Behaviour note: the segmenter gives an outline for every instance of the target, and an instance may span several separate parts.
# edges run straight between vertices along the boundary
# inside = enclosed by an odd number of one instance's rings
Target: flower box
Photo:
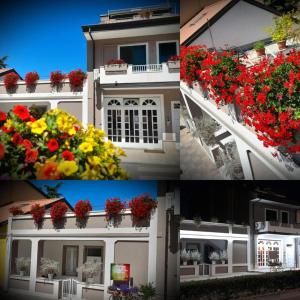
[[[123,63],[121,64],[106,64],[104,67],[105,71],[108,72],[125,72],[127,71],[128,65],[127,63]]]
[[[173,61],[169,60],[167,63],[169,69],[179,69],[180,67],[180,60],[177,60]]]

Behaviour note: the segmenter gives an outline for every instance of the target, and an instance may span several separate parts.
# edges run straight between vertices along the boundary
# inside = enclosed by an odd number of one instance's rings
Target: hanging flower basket
[[[142,195],[140,196],[132,199],[129,203],[129,207],[131,210],[134,225],[138,225],[146,222],[148,223],[150,219],[152,211],[157,208],[157,202],[154,200],[148,195]]]
[[[66,77],[61,71],[53,71],[52,73],[51,71],[50,77],[51,87],[57,91],[61,89],[62,87],[63,82]]]
[[[122,215],[121,215],[124,210],[126,206],[126,204],[122,202],[121,201],[119,198],[114,198],[106,200],[105,206],[106,220],[111,223],[112,223],[113,226],[117,226],[121,222],[122,218]]]
[[[85,79],[86,79],[86,73],[81,70],[82,69],[76,69],[78,70],[71,71],[68,75],[70,86],[72,91],[75,92],[82,91],[83,84]]]
[[[68,205],[63,202],[60,201],[53,204],[50,209],[50,214],[54,227],[61,227],[64,225],[65,221],[65,215],[68,210]]]
[[[17,87],[17,83],[19,79],[19,77],[15,72],[14,74],[13,72],[6,75],[5,74],[4,80],[4,84],[8,92],[14,92]]]
[[[90,201],[88,200],[79,200],[76,204],[74,208],[75,215],[77,220],[77,224],[79,228],[85,227],[89,212],[92,211],[92,207]]]
[[[22,215],[24,213],[20,207],[16,206],[12,206],[9,210],[10,214],[14,215],[12,216]]]
[[[29,92],[33,92],[34,91],[38,80],[39,80],[39,76],[37,72],[30,72],[25,75],[25,82],[27,89]]]
[[[44,207],[39,205],[40,204],[35,204],[31,206],[31,208],[30,212],[34,220],[35,225],[39,228],[42,226],[44,216],[45,212],[45,208]]]

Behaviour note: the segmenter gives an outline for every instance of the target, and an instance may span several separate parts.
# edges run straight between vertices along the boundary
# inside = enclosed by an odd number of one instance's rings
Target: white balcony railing
[[[263,222],[257,222],[255,223],[255,227],[258,232],[270,232],[285,233],[296,234],[300,234],[300,224],[289,224],[277,222],[267,221]]]
[[[162,72],[162,64],[150,64],[146,65],[133,65],[132,68],[132,72],[135,73],[152,72]]]

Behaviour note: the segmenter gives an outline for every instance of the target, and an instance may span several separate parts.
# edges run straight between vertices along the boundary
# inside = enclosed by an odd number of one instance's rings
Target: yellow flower
[[[85,153],[93,151],[93,147],[90,143],[84,142],[79,145],[79,150]]]
[[[126,156],[126,155],[123,149],[122,148],[118,148],[117,151],[117,155],[120,156]]]
[[[58,170],[66,176],[69,176],[78,171],[78,167],[75,161],[61,161],[58,166]]]
[[[99,157],[95,156],[90,156],[89,158],[88,156],[88,161],[90,165],[95,166],[96,166],[100,165],[101,159]]]
[[[71,135],[75,135],[76,133],[76,131],[74,127],[72,127],[72,128],[68,130],[68,134]]]
[[[13,128],[13,121],[11,119],[7,119],[5,123],[4,122],[4,126],[6,126],[9,130],[12,126]]]
[[[90,168],[90,166],[86,163],[85,165],[86,169],[81,175],[81,179],[86,180],[91,180],[104,179],[104,177],[100,172],[99,168]]]
[[[47,126],[45,118],[42,118],[36,121],[31,124],[30,123],[31,131],[32,133],[41,134],[47,129]]]

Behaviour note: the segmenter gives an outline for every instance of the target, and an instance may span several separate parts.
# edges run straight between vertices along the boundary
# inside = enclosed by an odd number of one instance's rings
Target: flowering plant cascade
[[[150,196],[146,194],[147,195],[143,195],[133,198],[129,203],[129,207],[131,210],[134,224],[138,224],[140,221],[149,220],[150,217],[152,212],[157,206],[157,202],[150,197]]]
[[[124,210],[126,206],[126,204],[122,202],[121,201],[119,198],[114,198],[110,199],[107,199],[105,204],[105,208],[106,218],[108,221],[119,217],[120,215]]]
[[[39,80],[39,76],[37,72],[28,72],[25,76],[25,80],[26,86],[30,88],[31,87],[35,86],[38,80]]]
[[[53,204],[50,209],[50,214],[52,221],[53,225],[55,226],[59,224],[62,224],[64,220],[66,212],[68,211],[68,205],[63,202],[60,201]]]
[[[74,70],[69,73],[68,76],[70,84],[71,90],[76,91],[79,89],[81,89],[83,86],[84,81],[86,78],[86,73],[81,70],[82,69],[76,69],[78,70]]]
[[[125,155],[123,150],[114,146],[111,141],[104,141],[105,133],[99,129],[95,129],[91,124],[85,129],[77,119],[69,114],[58,109],[51,110],[47,112],[40,118],[36,120],[32,116],[30,111],[26,106],[16,105],[8,114],[0,113],[0,176],[13,179],[54,179],[126,179],[127,175],[125,171],[119,167],[120,160],[120,156]]]
[[[4,84],[7,90],[14,89],[17,85],[18,80],[20,79],[18,75],[16,73],[12,72],[5,75],[4,80]]]
[[[79,200],[75,205],[74,210],[76,217],[81,220],[85,220],[87,217],[89,212],[92,211],[92,207],[90,201],[88,200]]]
[[[35,204],[31,206],[31,208],[30,212],[34,220],[34,222],[36,225],[36,226],[40,227],[43,221],[43,218],[45,214],[45,207],[38,204]]]
[[[118,65],[122,64],[125,64],[126,62],[122,59],[111,59],[105,64],[109,65],[120,64]]]
[[[178,55],[173,55],[169,57],[168,60],[169,61],[176,61],[180,60],[180,56]]]
[[[23,211],[20,207],[16,206],[12,206],[9,210],[10,214],[14,215],[12,216],[22,215],[24,212]]]
[[[62,83],[66,76],[67,75],[65,75],[60,71],[53,71],[52,73],[51,71],[50,78],[51,86],[53,87],[57,87]]]

